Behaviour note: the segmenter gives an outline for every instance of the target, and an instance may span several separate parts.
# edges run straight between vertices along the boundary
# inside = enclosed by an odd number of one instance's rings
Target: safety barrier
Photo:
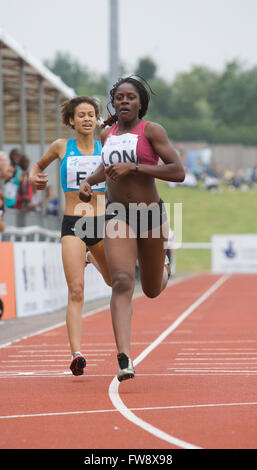
[[[1,234],[0,251],[0,319],[20,318],[26,316],[49,313],[66,307],[68,296],[67,285],[62,264],[60,232],[50,230],[37,226],[27,227],[9,227]],[[91,264],[85,270],[85,302],[109,296],[112,288],[106,285],[101,275]]]
[[[34,242],[40,241],[59,242],[61,235],[59,231],[56,231],[37,226],[18,227],[10,226],[5,228],[5,232],[0,232],[0,241],[8,241],[12,242],[21,241],[25,242],[26,241],[36,241]]]

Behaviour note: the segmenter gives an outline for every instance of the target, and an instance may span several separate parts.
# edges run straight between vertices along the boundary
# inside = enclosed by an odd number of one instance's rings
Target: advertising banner
[[[212,272],[217,273],[257,273],[257,234],[247,234],[237,235],[234,234],[230,235],[214,235],[212,238],[212,254],[211,258],[212,268]]]
[[[14,244],[15,270],[16,300],[17,317],[21,317],[54,311],[64,307],[67,303],[67,286],[62,265],[61,252],[61,245],[58,243],[42,242],[18,242]]]
[[[14,259],[13,244],[10,242],[1,242],[0,245],[0,318],[4,320],[16,317],[15,288],[14,263]]]
[[[84,287],[85,302],[109,296],[111,293],[111,288],[104,281],[102,276],[92,264],[89,264],[85,270],[85,289]]]
[[[16,242],[14,245],[15,269],[16,303],[17,317],[23,317],[56,311],[67,306],[68,296],[68,291],[62,262],[61,251],[61,244],[48,242]],[[85,302],[108,296],[112,289],[106,285],[101,275],[91,263],[85,268]]]

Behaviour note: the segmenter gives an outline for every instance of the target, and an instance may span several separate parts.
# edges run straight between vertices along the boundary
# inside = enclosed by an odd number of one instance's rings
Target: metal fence
[[[0,241],[6,241],[15,242],[20,241],[24,242],[32,241],[36,242],[41,241],[60,242],[61,234],[59,231],[56,231],[37,226],[19,227],[12,226],[8,226],[4,231],[0,233]]]

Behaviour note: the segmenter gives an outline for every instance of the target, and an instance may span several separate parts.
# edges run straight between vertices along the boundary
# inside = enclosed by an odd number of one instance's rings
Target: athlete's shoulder
[[[50,148],[57,151],[57,153],[62,153],[63,149],[65,149],[67,145],[68,140],[63,138],[59,138],[52,142]]]
[[[145,130],[145,136],[149,139],[160,136],[162,136],[166,135],[166,131],[163,126],[158,123],[151,121],[146,121]]]

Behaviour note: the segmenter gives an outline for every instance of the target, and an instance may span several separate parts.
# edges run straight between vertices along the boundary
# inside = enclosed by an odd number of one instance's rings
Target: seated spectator
[[[233,170],[231,168],[227,168],[224,173],[224,180],[228,185],[232,185],[234,181],[235,174]]]
[[[203,180],[203,176],[204,168],[202,164],[200,159],[198,159],[195,163],[195,164],[192,168],[192,172],[198,181],[202,181]]]
[[[48,186],[47,189],[47,194],[46,209],[46,213],[47,215],[51,215],[58,216],[59,212],[59,203],[58,199],[54,194],[54,190],[52,186]]]
[[[247,186],[247,177],[246,170],[242,168],[241,168],[237,171],[235,179],[235,183],[236,187],[240,188],[244,185]]]
[[[205,181],[205,188],[208,190],[216,190],[218,189],[219,181],[215,176],[207,175],[206,174]]]
[[[189,187],[197,187],[197,180],[194,174],[189,169],[185,169],[185,178],[183,182],[181,183],[173,182],[169,182],[171,181],[166,182],[169,187],[178,187],[182,186]]]
[[[196,187],[197,187],[197,180],[195,176],[190,170],[186,170],[185,178],[183,183],[178,183],[179,186]]]

